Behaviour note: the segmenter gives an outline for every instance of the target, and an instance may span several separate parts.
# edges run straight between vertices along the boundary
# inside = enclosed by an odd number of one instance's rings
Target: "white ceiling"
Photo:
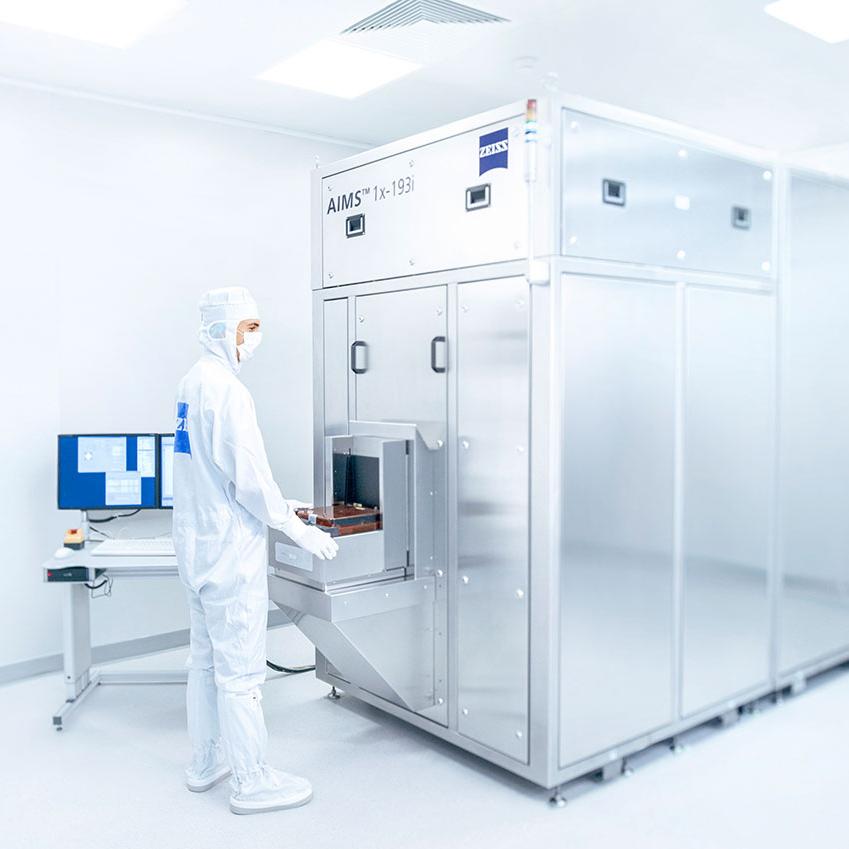
[[[320,38],[331,36],[386,4],[389,0],[322,0],[310,3],[285,0],[189,0],[189,8],[151,35],[124,51],[0,24],[0,75],[45,85],[61,87],[368,143],[387,141],[534,93],[545,74],[556,73],[562,90],[657,115],[744,142],[787,151],[849,143],[849,42],[831,46],[763,14],[764,0],[465,0],[473,5],[509,19],[509,24],[459,25],[433,29],[446,37],[437,50],[438,61],[403,79],[351,101],[291,89],[255,79],[260,71]],[[536,56],[534,67],[517,69],[517,57]],[[395,45],[409,50],[408,39]]]

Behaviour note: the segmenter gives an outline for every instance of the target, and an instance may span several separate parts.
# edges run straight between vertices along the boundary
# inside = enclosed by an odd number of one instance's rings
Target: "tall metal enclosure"
[[[521,102],[318,169],[314,178],[315,504],[381,511],[380,527],[340,536],[337,560],[318,562],[273,530],[269,539],[271,597],[315,643],[319,678],[547,788],[618,762],[625,756],[849,657],[849,338],[843,330],[849,299],[843,242],[849,230],[849,189],[785,171],[767,156],[648,118],[581,101],[544,102],[537,125]]]

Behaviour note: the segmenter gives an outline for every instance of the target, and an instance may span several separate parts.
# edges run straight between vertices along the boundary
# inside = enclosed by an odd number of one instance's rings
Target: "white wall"
[[[55,510],[55,440],[57,432],[172,431],[175,384],[196,357],[197,299],[207,287],[235,284],[249,285],[261,305],[265,344],[241,375],[254,393],[271,461],[285,494],[306,499],[311,495],[311,339],[309,280],[309,177],[317,155],[325,163],[353,152],[343,146],[91,100],[0,86],[0,292],[4,313],[0,370],[4,413],[0,427],[0,508],[5,552],[0,610],[0,666],[60,651],[60,588],[42,584],[39,566],[61,542],[61,529],[75,524],[79,515]],[[114,597],[92,603],[94,644],[110,643],[187,627],[183,597],[177,580],[115,584]]]

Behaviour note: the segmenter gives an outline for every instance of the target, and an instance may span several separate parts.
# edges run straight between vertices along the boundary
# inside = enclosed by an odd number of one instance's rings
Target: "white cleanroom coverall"
[[[260,685],[265,681],[268,596],[266,565],[266,526],[283,530],[292,540],[319,556],[333,557],[336,545],[329,536],[301,522],[273,479],[250,393],[237,376],[241,365],[236,355],[236,328],[243,319],[258,319],[258,308],[246,289],[236,287],[209,292],[201,302],[203,355],[180,381],[177,392],[177,420],[175,440],[173,534],[180,575],[188,593],[191,633],[187,702],[189,731],[193,749],[193,763],[186,776],[222,778],[231,769],[235,792],[249,795],[274,783],[265,761],[267,736],[261,706]],[[219,737],[223,743],[226,766],[220,762]]]

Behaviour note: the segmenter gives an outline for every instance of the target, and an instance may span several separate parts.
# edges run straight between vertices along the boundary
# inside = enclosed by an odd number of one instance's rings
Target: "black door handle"
[[[445,373],[447,369],[446,346],[447,341],[445,336],[436,336],[431,341],[430,350],[431,348],[431,368],[436,373]],[[440,358],[438,349],[442,345],[442,355]]]
[[[352,343],[350,350],[350,360],[351,370],[356,374],[365,374],[368,368],[367,355],[367,343],[359,340]]]

